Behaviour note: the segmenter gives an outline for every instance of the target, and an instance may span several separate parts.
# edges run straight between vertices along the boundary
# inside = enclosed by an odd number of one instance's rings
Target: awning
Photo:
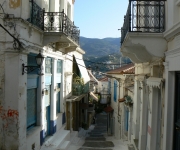
[[[86,83],[90,81],[90,79],[89,75],[85,66],[85,64],[82,58],[80,59],[75,57],[78,67],[81,73],[83,80],[84,78],[84,83]]]
[[[114,111],[114,109],[110,106],[106,106],[108,107],[104,108],[104,111],[107,113]]]
[[[98,97],[92,92],[90,92],[90,95],[92,99],[98,101]]]

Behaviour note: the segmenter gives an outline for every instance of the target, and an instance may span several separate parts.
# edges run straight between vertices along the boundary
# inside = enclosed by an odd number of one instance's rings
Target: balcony
[[[77,76],[73,78],[72,89],[73,95],[77,96],[81,96],[80,95],[89,93],[89,82],[85,83],[84,82],[84,78],[79,78],[81,77]]]
[[[43,45],[52,44],[54,45],[56,50],[63,48],[68,52],[75,50],[78,45],[79,45],[79,41],[80,31],[68,17],[64,12],[65,11],[59,12],[45,12],[45,9],[40,8],[33,0],[31,2],[31,17],[27,20],[31,23],[37,27],[44,31],[43,41]]]
[[[121,29],[121,51],[123,55],[128,57],[135,63],[151,62],[161,58],[164,56],[164,51],[166,50],[167,44],[166,40],[163,36],[163,32],[165,31],[165,2],[164,0],[160,1],[157,0],[151,1],[130,0],[129,3],[128,7],[127,12],[124,18],[124,23],[122,28]]]

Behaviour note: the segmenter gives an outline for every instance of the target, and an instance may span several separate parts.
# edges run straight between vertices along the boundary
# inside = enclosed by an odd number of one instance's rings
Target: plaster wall
[[[57,128],[56,126],[57,130],[57,131],[61,129],[62,125],[62,117],[63,113],[58,113],[57,116],[56,120],[57,124]]]
[[[134,98],[133,111],[133,135],[134,137],[132,138],[137,139],[139,139],[139,133],[140,123],[139,125],[140,121],[139,123],[140,119],[140,95],[139,86],[140,84],[138,80],[135,80],[134,87],[134,96],[133,100]]]
[[[114,82],[116,80],[112,78],[111,81],[111,106],[114,110],[113,114],[114,122],[114,126],[113,124],[114,128],[113,126],[114,130],[114,136],[117,138],[119,138],[120,131],[119,127],[118,118],[118,105],[119,101],[118,103],[119,93],[119,84],[117,80],[117,87],[116,102],[114,99]]]
[[[144,74],[149,74],[151,70],[150,65],[149,67],[149,63],[137,63],[139,64],[135,64],[135,74],[139,74],[137,75]]]
[[[166,11],[167,17],[167,26],[166,28],[168,29],[172,27],[174,25],[180,21],[180,14],[179,16],[180,10],[180,2],[177,0],[167,0],[166,5],[167,3],[166,9],[167,7]]]
[[[99,81],[98,87],[100,88],[97,90],[103,94],[107,94],[108,92],[108,81]]]
[[[25,129],[26,123],[26,119],[25,121],[26,113],[26,78],[28,76],[22,76],[21,71],[21,61],[26,61],[26,59],[25,55],[17,53],[11,52],[13,53],[5,53],[4,56],[4,70],[4,74],[2,79],[1,80],[1,86],[4,87],[2,91],[3,91],[3,96],[1,100],[0,111],[1,116],[0,119],[1,120],[0,127],[1,127],[0,132],[1,138],[0,148],[3,149],[26,149],[26,127]],[[1,57],[1,61],[3,59],[2,58],[3,54]],[[13,73],[13,79],[12,76],[12,71]]]
[[[26,150],[32,150],[33,144],[35,147],[35,149],[33,150],[39,150],[40,148],[40,134],[39,136],[41,129],[41,128],[42,127],[38,126],[34,128],[28,132],[27,131],[27,136],[26,141],[27,139],[27,145]]]

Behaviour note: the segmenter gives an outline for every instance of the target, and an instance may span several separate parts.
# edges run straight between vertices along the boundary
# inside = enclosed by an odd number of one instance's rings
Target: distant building
[[[107,76],[109,80],[109,85],[108,87],[111,93],[111,99],[110,108],[111,106],[113,111],[109,112],[109,119],[108,133],[114,135],[117,139],[121,139],[126,140],[131,139],[132,123],[133,106],[134,92],[134,78],[135,68],[134,64],[129,64],[107,72]]]

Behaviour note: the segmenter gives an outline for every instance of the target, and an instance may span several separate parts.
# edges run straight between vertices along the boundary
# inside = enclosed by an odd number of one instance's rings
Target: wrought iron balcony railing
[[[32,23],[34,25],[41,29],[45,32],[61,32],[65,34],[69,37],[74,41],[79,44],[79,42],[80,30],[73,24],[75,23],[71,21],[64,12],[65,11],[59,12],[45,12],[45,9],[40,8],[33,0],[31,0],[31,16],[29,20],[28,21]]]
[[[124,17],[124,23],[122,28],[121,29],[121,44],[123,43],[127,32],[146,32],[159,33],[164,32],[165,28],[165,0],[154,0],[150,1],[140,0],[129,0],[129,3],[126,15]]]

